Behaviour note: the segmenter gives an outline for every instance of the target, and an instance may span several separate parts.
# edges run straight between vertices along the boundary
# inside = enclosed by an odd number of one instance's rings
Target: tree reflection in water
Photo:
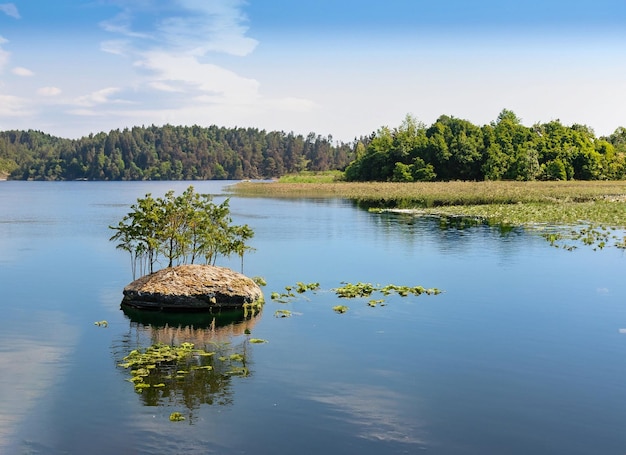
[[[168,406],[176,408],[187,408],[189,418],[193,420],[193,411],[204,404],[225,406],[233,403],[232,377],[244,377],[252,374],[251,363],[250,334],[259,317],[258,313],[252,316],[241,311],[223,312],[218,314],[194,313],[173,314],[158,312],[149,312],[124,308],[124,313],[130,321],[129,331],[114,349],[115,360],[119,368],[133,385],[142,402],[147,406]]]

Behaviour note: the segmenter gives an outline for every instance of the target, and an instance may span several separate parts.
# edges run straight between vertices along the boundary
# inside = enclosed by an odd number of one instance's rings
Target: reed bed
[[[429,182],[407,183],[379,182],[343,182],[321,183],[242,182],[232,187],[232,191],[242,196],[279,197],[333,198],[338,197],[361,201],[386,202],[397,205],[406,204],[415,207],[426,207],[460,205],[529,203],[534,202],[582,202],[596,200],[626,200],[626,181],[595,181],[541,182],[517,182],[487,181],[485,182]]]
[[[591,223],[626,229],[626,181],[513,182],[489,181],[485,182],[430,182],[408,183],[376,182],[340,182],[324,183],[242,182],[231,188],[238,196],[290,198],[343,198],[352,200],[368,208],[402,210],[438,216],[464,216],[481,218],[490,222],[513,225],[524,225],[541,223],[560,224],[572,224]]]

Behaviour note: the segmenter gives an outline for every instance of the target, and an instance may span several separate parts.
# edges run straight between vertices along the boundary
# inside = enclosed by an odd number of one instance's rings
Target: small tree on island
[[[229,257],[234,253],[241,257],[242,273],[244,252],[254,250],[245,243],[255,234],[248,225],[232,225],[228,198],[220,204],[213,203],[210,195],[196,193],[191,185],[179,196],[175,196],[174,191],[168,191],[163,198],[155,198],[149,193],[143,198],[138,198],[136,204],[131,205],[131,211],[115,226],[109,226],[115,233],[109,240],[118,242],[116,247],[130,253],[132,273],[135,280],[138,271],[140,275],[154,272],[155,265],[162,257],[167,263],[167,267],[189,263],[193,264],[202,259],[208,264],[214,265],[218,256]]]

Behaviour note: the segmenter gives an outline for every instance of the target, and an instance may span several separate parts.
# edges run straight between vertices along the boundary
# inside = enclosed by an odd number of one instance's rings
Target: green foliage
[[[269,132],[252,128],[231,128],[165,125],[161,127],[154,126],[110,131],[73,140],[54,137],[37,131],[0,131],[0,176],[7,174],[13,179],[50,180],[153,180],[242,179],[273,178],[289,173],[304,171],[316,172],[343,169],[353,158],[352,145],[335,142],[332,137],[312,134],[307,137],[277,131]]]
[[[262,287],[267,285],[267,283],[264,278],[259,276],[256,276],[251,278],[257,285]]]
[[[296,298],[296,294],[294,292],[294,286],[285,286],[285,292],[281,293],[276,292],[272,292],[270,296],[271,299],[279,303],[287,303]],[[318,283],[309,283],[297,282],[295,286],[295,290],[297,294],[302,294],[308,291],[317,291],[321,285]]]
[[[255,338],[251,338],[248,340],[250,343],[257,344],[263,344],[268,342],[267,340]]]
[[[546,179],[551,180],[567,180],[567,174],[566,170],[565,165],[561,159],[557,159],[546,162],[544,166],[545,169],[544,172]]]
[[[370,297],[373,293],[378,292],[385,296],[388,296],[394,293],[402,297],[406,297],[410,294],[417,296],[422,294],[435,295],[442,293],[438,288],[425,288],[422,286],[415,286],[413,287],[390,284],[385,286],[375,285],[359,282],[355,284],[349,283],[341,283],[345,286],[333,289],[337,296],[341,298],[357,298]],[[368,306],[374,306],[384,302],[384,299],[373,300],[373,299],[368,302]]]
[[[284,183],[326,183],[340,181],[344,178],[343,171],[335,170],[334,170],[320,172],[304,171],[293,174],[284,175],[279,178],[279,182]]]
[[[368,283],[359,282],[355,284],[347,283],[341,283],[345,285],[338,288],[332,290],[341,298],[369,297],[375,291],[379,290],[379,287]]]
[[[392,294],[396,294],[402,297],[406,297],[410,294],[417,296],[422,294],[435,295],[442,293],[439,289],[433,288],[428,289],[421,286],[408,287],[391,284],[385,286],[375,285],[368,283],[359,282],[355,284],[342,282],[343,286],[331,290],[340,298],[350,299],[357,298],[366,298],[375,293],[379,293],[386,297]],[[293,301],[298,295],[310,290],[315,291],[319,291],[320,283],[314,283],[304,284],[303,282],[298,282],[295,287],[296,294],[293,292],[294,286],[285,286],[286,293],[273,292],[271,296],[272,300],[281,303],[287,303]],[[275,311],[274,316],[280,318],[290,317],[293,314],[287,310],[280,309]],[[370,299],[367,306],[374,307],[378,305],[385,306],[385,299]],[[333,310],[339,313],[343,313],[347,311],[349,307],[342,305],[333,306]]]
[[[172,412],[169,417],[169,420],[175,422],[180,421],[184,421],[185,419],[185,417],[179,412]]]
[[[292,312],[288,310],[283,309],[279,309],[275,311],[274,316],[278,318],[286,318],[291,316],[292,314]]]
[[[109,240],[117,242],[116,247],[130,253],[132,269],[134,279],[138,267],[141,275],[154,272],[154,266],[161,257],[165,259],[168,268],[181,263],[194,263],[202,258],[208,264],[214,264],[219,255],[228,256],[236,254],[241,257],[243,269],[243,257],[245,252],[252,249],[246,243],[255,233],[246,225],[232,225],[228,198],[222,204],[214,204],[210,195],[196,193],[191,185],[179,196],[175,196],[173,191],[168,191],[163,198],[153,198],[149,193],[131,206],[131,211],[115,226],[109,227],[116,232]]]
[[[567,229],[565,227],[559,228],[553,228],[548,232],[541,234],[552,246],[565,249],[569,251],[573,251],[580,245],[590,247],[595,251],[613,246],[622,249],[626,248],[625,241],[626,237],[615,234],[613,228],[602,226],[590,225],[586,226]]]
[[[626,130],[620,127],[609,138],[596,138],[590,128],[583,125],[564,126],[558,120],[526,127],[512,111],[504,109],[498,116],[497,121],[481,127],[474,125],[468,121],[444,115],[427,129],[408,115],[400,127],[393,129],[382,127],[364,144],[360,141],[354,155],[356,159],[346,167],[345,176],[347,181],[386,181],[401,182],[465,180],[470,181],[493,180],[581,180],[620,179],[625,177]]]

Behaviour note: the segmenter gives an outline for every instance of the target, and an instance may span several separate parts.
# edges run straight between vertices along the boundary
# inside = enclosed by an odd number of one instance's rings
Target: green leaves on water
[[[169,417],[169,420],[175,422],[180,421],[184,421],[185,419],[185,417],[179,412],[172,412]]]
[[[406,297],[410,295],[419,296],[423,294],[430,295],[436,295],[441,293],[442,291],[436,288],[426,288],[422,286],[405,286],[390,284],[384,286],[361,282],[353,283],[341,282],[344,285],[330,290],[340,298],[348,299],[355,298],[368,298],[377,293],[381,294],[385,297],[395,294],[401,297]],[[297,282],[295,286],[285,286],[286,293],[272,292],[271,299],[279,303],[289,303],[293,301],[297,298],[297,294],[302,294],[310,290],[318,291],[320,287],[320,283],[312,283],[306,284],[302,282]],[[291,311],[283,309],[275,310],[274,316],[278,318],[286,318],[292,315]],[[384,298],[373,299],[373,298],[368,301],[368,306],[373,307],[386,305]],[[342,305],[336,305],[331,308],[338,313],[345,313],[349,307]]]
[[[184,342],[179,346],[171,346],[159,343],[152,345],[144,351],[132,350],[118,366],[123,368],[130,369],[131,377],[128,381],[133,383],[136,391],[140,393],[145,389],[151,387],[162,388],[166,386],[162,381],[163,377],[170,379],[181,379],[190,372],[186,367],[187,361],[193,358],[197,361],[213,356],[215,352],[208,352],[202,349],[195,349],[193,343]],[[167,370],[169,374],[162,375],[155,370]],[[192,366],[191,369],[199,369]]]
[[[555,229],[542,235],[553,247],[567,249],[565,250],[572,251],[580,245],[590,247],[595,251],[604,249],[606,247],[612,246],[626,250],[626,236],[621,237],[615,234],[614,228],[608,228],[604,226],[598,227],[591,225],[584,227],[576,228],[568,230],[565,228]]]
[[[369,297],[377,288],[369,283],[361,283],[361,282],[354,284],[342,282],[345,286],[333,289],[337,296],[341,298]]]
[[[105,328],[108,327],[108,322],[105,320],[100,320],[102,321],[98,321],[94,322],[94,325]]]
[[[278,318],[284,318],[291,317],[292,313],[291,311],[283,309],[280,309],[275,311],[274,316]]]
[[[359,282],[355,284],[343,282],[344,286],[333,289],[336,295],[341,298],[365,298],[370,297],[375,293],[380,293],[384,296],[395,294],[402,297],[406,297],[410,295],[418,296],[423,294],[432,295],[440,294],[441,290],[434,288],[425,288],[422,286],[415,286],[413,287],[390,284],[385,286],[375,285],[368,283]],[[385,306],[385,299],[370,299],[367,306],[374,307],[380,305]],[[348,308],[336,305],[333,310],[342,313]]]
[[[266,280],[262,277],[259,276],[255,276],[251,278],[258,286],[263,287],[267,285]]]
[[[270,298],[275,301],[279,303],[287,303],[295,299],[298,296],[295,294],[302,294],[308,291],[317,291],[321,285],[318,283],[311,283],[297,282],[295,286],[285,286],[285,292],[281,293],[275,292],[271,293]]]

